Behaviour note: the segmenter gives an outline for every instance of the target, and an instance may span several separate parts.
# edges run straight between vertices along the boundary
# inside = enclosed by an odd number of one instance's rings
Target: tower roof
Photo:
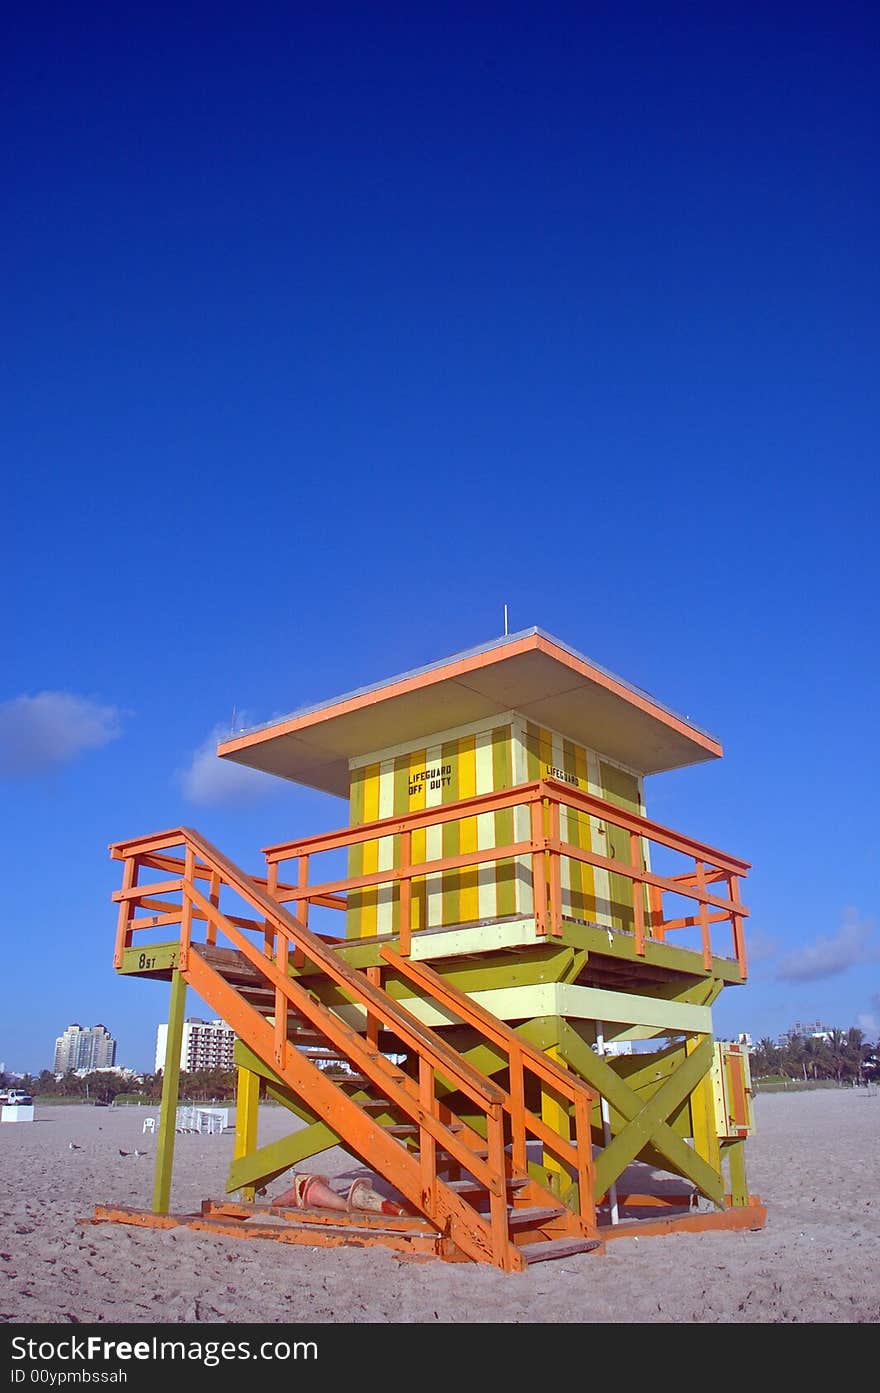
[[[527,629],[231,735],[217,746],[218,756],[319,790],[348,797],[350,760],[391,746],[432,740],[439,732],[513,711],[647,775],[722,757],[722,747],[714,737],[643,690],[607,670],[540,628]]]

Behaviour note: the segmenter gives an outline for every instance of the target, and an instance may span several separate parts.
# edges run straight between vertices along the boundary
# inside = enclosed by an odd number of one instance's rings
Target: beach
[[[22,1325],[71,1323],[216,1324],[278,1323],[863,1323],[880,1321],[880,1092],[876,1087],[759,1094],[755,1100],[756,1130],[746,1149],[749,1186],[768,1208],[767,1225],[762,1231],[697,1233],[611,1240],[603,1253],[556,1259],[510,1275],[481,1264],[410,1260],[381,1247],[332,1249],[208,1235],[185,1229],[139,1229],[112,1223],[84,1223],[100,1204],[150,1209],[157,1138],[142,1126],[159,1109],[36,1104],[34,1121],[0,1124],[0,1323]],[[231,1127],[219,1134],[176,1134],[172,1211],[197,1212],[204,1199],[222,1200],[235,1137]],[[334,1148],[301,1168],[327,1175],[337,1189],[365,1171],[342,1150]],[[259,1143],[289,1134],[292,1121],[280,1108],[265,1105],[260,1108]],[[290,1186],[290,1172],[268,1188],[269,1201]]]

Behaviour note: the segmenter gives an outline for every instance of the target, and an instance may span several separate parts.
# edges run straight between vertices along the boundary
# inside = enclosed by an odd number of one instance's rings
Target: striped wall
[[[550,730],[537,726],[512,711],[503,717],[439,734],[434,743],[413,748],[394,748],[351,762],[350,821],[352,826],[451,803],[470,797],[553,775],[635,811],[642,810],[641,784],[634,774]],[[413,881],[411,921],[412,930],[478,922],[533,913],[530,859],[522,857],[429,874]],[[505,809],[413,832],[412,864],[418,864],[529,838],[529,809]],[[632,886],[625,878],[567,859],[561,862],[564,916],[619,928],[632,928]],[[388,884],[350,892],[346,926],[349,938],[399,932],[399,886]],[[621,835],[598,819],[564,808],[561,815],[561,838],[583,848],[628,859],[628,846],[617,845]],[[350,848],[348,874],[354,877],[400,865],[400,837],[394,836]]]
[[[552,776],[632,812],[644,813],[642,782],[639,776],[591,750],[578,745],[556,732],[526,721],[522,725],[522,742],[525,753],[525,777],[527,781]],[[633,930],[633,886],[628,878],[563,857],[560,864],[562,885],[562,911],[564,916],[627,931]],[[560,838],[577,847],[628,862],[630,858],[628,834],[601,819],[564,806],[560,814]],[[647,847],[642,843],[643,864],[647,864]]]
[[[449,804],[474,795],[512,786],[514,782],[514,744],[512,723],[483,725],[464,732],[451,732],[431,745],[389,752],[370,762],[352,761],[350,792],[350,823],[357,826],[372,820]],[[412,884],[412,928],[442,927],[529,912],[521,900],[524,876],[510,860],[504,860],[418,877]],[[512,842],[514,829],[514,810],[501,810],[413,832],[411,863],[415,864]],[[347,936],[360,938],[399,930],[399,887],[390,885],[350,892],[347,925]],[[400,864],[400,837],[394,836],[351,848],[348,873],[353,877]]]

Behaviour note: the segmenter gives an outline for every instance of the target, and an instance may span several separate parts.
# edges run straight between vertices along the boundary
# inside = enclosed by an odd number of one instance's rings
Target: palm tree
[[[855,1076],[857,1081],[861,1082],[865,1074],[865,1066],[872,1054],[872,1047],[866,1040],[863,1030],[857,1027],[851,1027],[847,1030],[844,1049],[850,1074]]]
[[[770,1037],[763,1037],[757,1044],[752,1053],[752,1067],[756,1077],[765,1076],[777,1072],[780,1066],[780,1049]]]

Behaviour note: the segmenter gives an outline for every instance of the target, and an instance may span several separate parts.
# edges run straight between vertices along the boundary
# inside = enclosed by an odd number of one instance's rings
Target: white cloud
[[[747,936],[747,942],[748,958],[750,965],[766,962],[774,958],[779,950],[779,940],[772,936],[760,930],[750,930]]]
[[[45,691],[33,696],[22,695],[0,704],[0,774],[24,776],[56,768],[72,761],[83,752],[101,747],[118,738],[121,733],[121,713],[114,706],[104,706],[67,692]]]
[[[873,995],[869,1000],[869,1010],[858,1015],[856,1023],[872,1041],[880,1039],[880,993]]]
[[[217,725],[205,741],[194,753],[188,767],[180,773],[179,780],[185,797],[195,803],[216,805],[249,802],[277,793],[280,780],[270,775],[218,757],[216,752],[218,743],[229,738],[228,726]]]
[[[853,907],[844,912],[843,922],[834,934],[819,937],[812,943],[787,955],[780,964],[777,975],[780,980],[791,981],[817,980],[839,974],[856,965],[880,961],[880,944],[877,940],[874,921],[862,918]]]

